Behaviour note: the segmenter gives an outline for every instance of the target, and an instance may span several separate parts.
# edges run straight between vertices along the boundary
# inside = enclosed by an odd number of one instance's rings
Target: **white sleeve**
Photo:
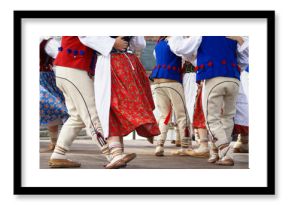
[[[115,39],[108,36],[79,36],[79,41],[80,39],[81,43],[90,48],[100,53],[105,56],[108,56],[110,53],[112,49],[115,42]]]
[[[133,37],[132,37],[129,44],[130,46],[129,45],[130,49],[131,49],[135,51],[139,51],[145,48],[146,46],[146,42],[144,36],[135,36]]]
[[[243,53],[248,52],[249,46],[249,40],[248,36],[244,36],[242,37],[244,41],[242,45],[238,44],[238,47],[237,45],[238,52],[245,52]]]
[[[194,56],[196,56],[197,52],[202,40],[202,37],[200,36],[192,36],[188,38],[184,38],[181,36],[173,36],[168,39],[168,44],[172,52],[178,56],[185,58],[185,60],[192,62],[194,60]]]
[[[248,37],[243,37],[243,39],[244,41],[242,45],[239,45],[238,43],[237,52],[237,59],[238,63],[241,68],[242,71],[248,66],[249,62],[249,41]]]
[[[58,39],[56,38],[53,38],[49,39],[45,46],[45,48],[44,48],[46,53],[51,57],[55,59],[58,53],[58,49],[61,45],[61,41],[60,41],[58,37]]]

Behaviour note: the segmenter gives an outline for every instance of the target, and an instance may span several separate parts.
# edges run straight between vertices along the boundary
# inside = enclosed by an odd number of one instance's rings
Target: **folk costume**
[[[96,104],[97,110],[101,110],[100,118],[104,131],[104,135],[108,140],[110,148],[112,152],[122,154],[124,149],[122,141],[122,138],[135,130],[139,136],[146,137],[149,141],[153,142],[153,137],[160,133],[156,120],[153,113],[154,107],[154,103],[149,81],[144,68],[137,56],[132,52],[134,51],[141,50],[147,45],[143,36],[126,36],[122,38],[129,43],[129,48],[123,51],[112,49],[112,45],[103,45],[111,50],[110,55],[99,55],[97,62],[95,80],[95,86]],[[133,159],[136,156],[131,155]],[[115,38],[118,36],[114,36],[111,38]]]
[[[208,141],[208,134],[206,128],[204,114],[202,108],[202,85],[198,86],[196,82],[196,67],[193,65],[196,65],[196,60],[194,57],[194,62],[190,62],[186,61],[183,66],[184,68],[183,85],[184,89],[187,108],[190,118],[190,123],[193,125],[191,126],[192,134],[195,128],[197,131],[195,137],[195,142],[198,147],[194,149],[190,149],[186,150],[186,154],[193,157],[197,157],[208,158],[210,155],[210,150],[213,157],[216,153],[214,149],[209,150]]]
[[[50,143],[47,151],[52,151],[56,144],[58,133],[58,125],[64,124],[62,123],[66,121],[67,117],[68,119],[67,109],[64,102],[64,97],[62,93],[56,85],[55,76],[54,72],[52,69],[53,65],[53,61],[57,54],[58,48],[61,42],[56,38],[45,37],[41,39],[40,48],[40,125],[47,126],[50,139]]]
[[[173,128],[174,129],[169,129],[167,134],[168,136],[168,140],[171,140],[171,144],[175,144],[177,148],[181,146],[181,142],[180,135],[178,127],[176,123],[176,118],[174,114],[172,116],[172,111],[171,113],[171,118],[170,116],[171,122],[168,123],[169,128]],[[156,85],[154,84],[152,84],[151,87],[152,94],[153,96],[154,104],[158,103],[157,102],[156,98],[155,89]],[[157,107],[156,106],[153,112],[155,117],[157,121],[159,123],[160,113]]]
[[[188,39],[178,36],[174,36],[176,37],[162,38],[157,42],[155,49],[156,64],[149,78],[156,84],[154,91],[156,94],[156,105],[160,113],[159,126],[161,133],[159,136],[157,146],[155,152],[156,156],[164,156],[164,144],[167,136],[168,128],[168,124],[171,114],[171,112],[175,114],[177,124],[181,140],[181,149],[174,152],[172,154],[184,155],[186,149],[190,147],[191,143],[190,128],[189,129],[190,124],[189,117],[186,108],[184,92],[182,84],[182,56],[186,59],[191,59],[193,56],[192,49],[192,45],[188,43]]]
[[[87,133],[101,150],[108,160],[112,160],[111,157],[108,145],[103,135],[103,131],[96,108],[95,103],[94,83],[93,78],[95,71],[95,66],[97,58],[97,52],[108,56],[115,41],[114,39],[107,37],[68,36],[63,36],[62,39],[58,54],[55,61],[56,83],[64,95],[66,104],[68,109],[68,113],[70,116],[61,129],[55,150],[50,159],[49,164],[52,167],[77,167],[81,166],[80,163],[72,161],[67,159],[65,154],[69,149],[73,141],[77,136],[80,130],[85,127],[87,128]],[[118,159],[119,163],[109,168],[118,168],[124,166],[125,164],[122,159]],[[109,49],[98,45],[103,45],[105,42],[112,47]]]
[[[200,42],[197,48],[197,81],[204,81],[204,90],[202,102],[206,121],[206,126],[213,141],[218,148],[220,160],[215,164],[231,166],[235,164],[231,156],[232,150],[229,145],[234,124],[233,120],[236,110],[236,102],[240,81],[240,68],[238,65],[238,60],[247,60],[247,55],[243,55],[243,53],[238,51],[241,46],[234,40],[232,40],[223,36],[204,36],[200,37],[194,37],[196,42]],[[244,57],[237,58],[237,52]]]

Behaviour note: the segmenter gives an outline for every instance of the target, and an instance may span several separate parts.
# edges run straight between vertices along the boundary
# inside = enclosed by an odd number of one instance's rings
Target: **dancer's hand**
[[[226,36],[226,38],[237,41],[239,44],[240,45],[242,45],[244,41],[242,37],[240,36]]]
[[[123,37],[124,36],[120,36],[116,38],[115,42],[113,47],[118,50],[121,50],[122,51],[128,48],[128,42],[122,39]]]

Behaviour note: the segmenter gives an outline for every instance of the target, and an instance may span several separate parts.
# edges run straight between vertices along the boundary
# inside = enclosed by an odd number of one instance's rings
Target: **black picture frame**
[[[275,11],[14,11],[14,194],[17,195],[101,195],[117,195],[121,194],[138,195],[246,195],[271,195],[275,194]],[[22,159],[21,161],[22,150],[21,146],[22,140],[21,136],[22,120],[22,114],[21,106],[23,94],[21,90],[22,76],[23,71],[21,66],[22,58],[21,49],[22,51],[22,19],[39,19],[76,18],[80,19],[93,18],[119,18],[117,17],[128,18],[182,18],[227,19],[225,18],[240,19],[246,19],[250,18],[267,20],[267,82],[271,82],[271,86],[267,86],[267,148],[268,152],[267,159],[267,187],[24,187],[22,184]]]

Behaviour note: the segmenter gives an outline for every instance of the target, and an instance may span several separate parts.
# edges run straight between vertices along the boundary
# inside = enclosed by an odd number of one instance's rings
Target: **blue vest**
[[[197,53],[197,67],[196,80],[198,81],[206,79],[210,79],[216,77],[229,77],[236,78],[240,81],[240,69],[237,63],[237,54],[236,56],[237,48],[237,42],[233,40],[228,39],[223,36],[203,36],[202,41]]]
[[[153,70],[150,76],[150,79],[159,78],[169,79],[177,81],[181,83],[182,83],[182,78],[181,71],[182,61],[181,57],[176,56],[169,48],[167,40],[160,40],[156,45],[155,49],[156,59],[156,65]]]

